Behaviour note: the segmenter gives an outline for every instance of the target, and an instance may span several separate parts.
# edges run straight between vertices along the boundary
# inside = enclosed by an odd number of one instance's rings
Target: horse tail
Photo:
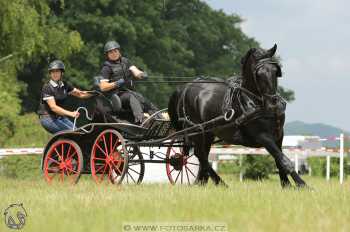
[[[179,99],[181,95],[181,90],[180,89],[176,89],[178,90],[174,91],[169,100],[168,107],[168,112],[170,119],[172,128],[176,129],[177,130],[181,130],[181,126],[179,122],[178,123],[178,118],[179,116],[177,111]]]

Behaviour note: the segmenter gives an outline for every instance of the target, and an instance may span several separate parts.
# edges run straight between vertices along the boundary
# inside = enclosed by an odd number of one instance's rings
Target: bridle
[[[276,79],[277,78],[281,76],[281,70],[278,62],[277,62],[273,60],[269,56],[269,58],[260,59],[256,64],[253,70],[253,79],[257,90],[260,97],[256,96],[255,97],[260,99],[263,105],[265,104],[266,100],[271,102],[274,103],[280,98],[280,96],[277,92],[277,88],[276,91],[276,93],[274,94],[263,93],[258,82],[258,76],[257,74],[260,69],[261,68],[267,64],[272,64],[276,66],[278,70],[277,71]]]

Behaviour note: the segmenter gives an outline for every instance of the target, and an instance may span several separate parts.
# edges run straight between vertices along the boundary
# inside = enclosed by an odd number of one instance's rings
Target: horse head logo
[[[16,229],[18,230],[23,228],[25,224],[25,220],[28,215],[22,203],[20,204],[12,204],[7,208],[5,210],[4,214],[5,220],[5,224],[11,229]]]

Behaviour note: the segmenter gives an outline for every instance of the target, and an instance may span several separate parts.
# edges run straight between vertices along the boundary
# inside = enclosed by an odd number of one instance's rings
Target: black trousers
[[[119,94],[118,94],[122,103],[123,108],[131,110],[135,120],[135,123],[141,123],[143,119],[143,111],[142,106],[140,102],[131,92],[127,91],[122,91],[124,92],[119,92]]]
[[[129,90],[128,92],[135,96],[140,103],[142,107],[143,111],[144,112],[150,114],[150,115],[160,110],[155,106],[152,102],[147,99],[140,93],[133,91]]]

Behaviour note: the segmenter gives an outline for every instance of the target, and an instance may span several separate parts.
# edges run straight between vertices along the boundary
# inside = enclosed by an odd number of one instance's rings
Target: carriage
[[[138,184],[142,182],[144,176],[146,163],[153,163],[164,164],[167,177],[170,183],[175,184],[193,184],[196,180],[200,165],[198,159],[194,156],[192,152],[187,153],[183,152],[185,145],[185,131],[181,133],[175,133],[170,126],[170,120],[165,118],[160,119],[159,115],[166,113],[167,109],[163,109],[153,114],[140,126],[129,123],[122,122],[110,123],[89,123],[73,130],[60,132],[54,135],[47,144],[44,150],[44,154],[41,165],[45,180],[50,183],[55,181],[77,183],[82,174],[90,174],[97,184],[107,181],[114,184],[129,183]],[[87,109],[83,107],[79,107],[78,111],[85,110],[87,118],[91,119],[88,115]],[[158,150],[163,147],[162,151]],[[193,127],[192,132],[195,131]]]
[[[265,147],[274,158],[279,172],[282,187],[291,186],[288,175],[292,177],[298,187],[308,186],[294,170],[292,162],[286,157],[281,148],[283,139],[283,128],[285,117],[286,102],[279,94],[277,90],[277,80],[282,74],[280,66],[273,58],[278,45],[274,45],[270,50],[251,48],[242,59],[242,77],[219,81],[215,79],[197,79],[178,91],[174,92],[169,101],[169,113],[173,121],[156,116],[167,111],[167,109],[154,113],[140,126],[124,122],[92,122],[71,131],[62,132],[54,135],[45,148],[42,163],[42,168],[46,181],[51,182],[56,179],[60,181],[68,180],[73,183],[77,182],[82,174],[90,172],[97,184],[106,180],[117,185],[124,182],[141,183],[143,179],[146,163],[156,163],[165,164],[167,177],[171,183],[186,183],[191,184],[196,182],[206,184],[209,177],[218,185],[225,184],[209,164],[208,157],[211,145],[219,141],[231,144],[238,144],[251,147]],[[152,149],[157,147],[166,148],[166,152],[156,152]],[[143,151],[141,147],[148,147],[148,152]]]

